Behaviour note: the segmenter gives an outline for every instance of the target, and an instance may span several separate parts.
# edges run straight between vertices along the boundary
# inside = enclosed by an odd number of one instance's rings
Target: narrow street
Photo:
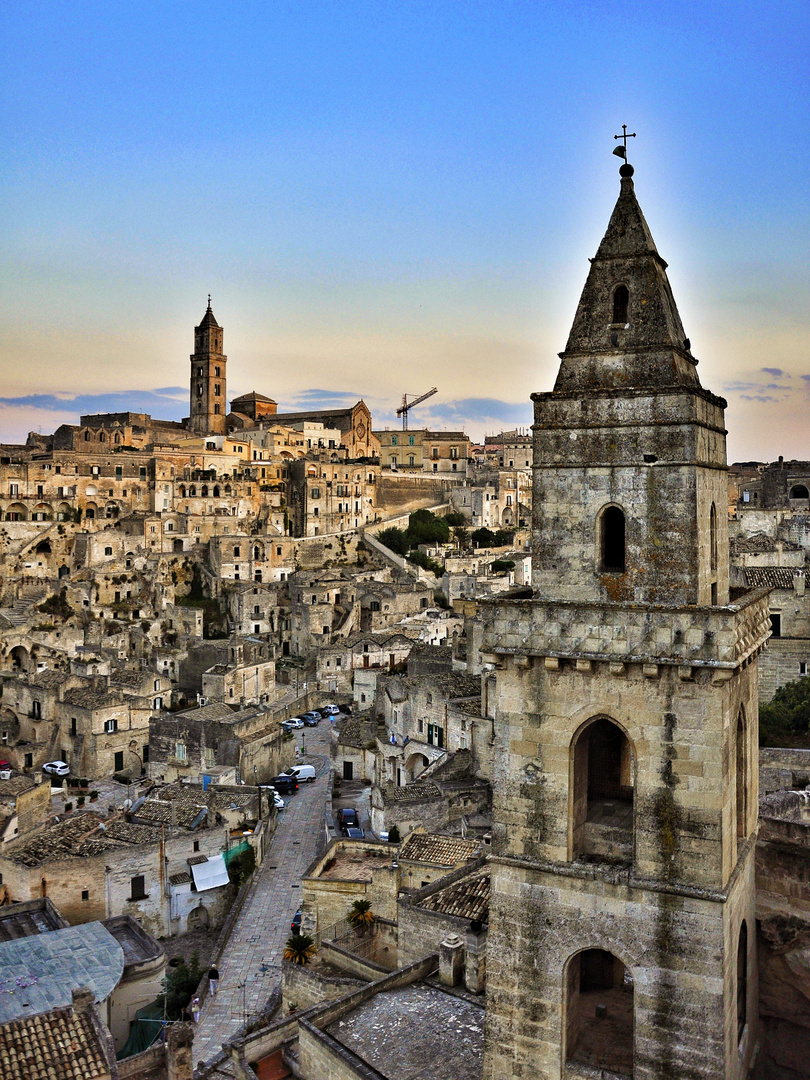
[[[318,776],[315,782],[300,785],[296,795],[285,798],[286,808],[280,815],[276,830],[232,932],[222,960],[219,964],[220,986],[216,997],[206,998],[194,1041],[194,1061],[198,1063],[212,1058],[248,1019],[261,1009],[274,989],[280,985],[283,947],[290,934],[291,919],[301,903],[301,876],[324,845],[325,815],[330,795],[329,742],[329,723],[326,719],[316,728],[305,728],[306,756],[298,760],[316,765]],[[300,747],[302,734],[300,730],[295,737]]]

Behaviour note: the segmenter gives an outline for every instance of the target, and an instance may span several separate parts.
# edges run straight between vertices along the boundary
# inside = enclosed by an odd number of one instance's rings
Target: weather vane
[[[623,140],[623,144],[614,148],[613,154],[624,159],[625,164],[620,167],[620,175],[625,176],[632,176],[633,170],[632,166],[627,162],[627,138],[636,137],[636,133],[627,133],[627,127],[624,123],[622,126],[623,131],[621,135],[614,135],[614,140]]]

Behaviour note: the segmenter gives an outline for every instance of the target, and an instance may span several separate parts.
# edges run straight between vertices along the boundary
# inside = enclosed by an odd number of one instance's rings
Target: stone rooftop
[[[30,1016],[70,1004],[73,990],[86,985],[91,990],[96,1001],[103,1002],[112,992],[122,976],[124,968],[124,952],[121,946],[100,922],[92,922],[0,943],[0,1024],[25,1016]]]
[[[483,1007],[423,983],[417,983],[400,989],[381,992],[327,1027],[325,1032],[389,1080],[476,1080],[482,1076],[484,1023],[485,1011]]]
[[[80,687],[66,690],[63,699],[65,703],[74,705],[80,708],[89,709],[122,706],[124,703],[122,695],[116,691]]]
[[[389,805],[393,803],[438,798],[442,797],[442,791],[433,781],[418,781],[401,787],[387,782],[381,790],[385,805]]]
[[[490,892],[490,873],[488,869],[483,869],[471,874],[426,897],[418,906],[435,912],[466,919],[487,923]]]
[[[379,854],[358,846],[357,851],[349,847],[337,847],[327,862],[318,877],[322,879],[341,881],[371,881],[374,870],[389,864],[391,853],[381,846]]]
[[[433,864],[441,866],[453,866],[475,857],[479,853],[480,843],[476,840],[470,840],[436,834],[413,832],[400,847],[399,856],[400,862],[407,860]]]
[[[5,853],[13,861],[29,867],[39,866],[47,859],[94,855],[125,845],[158,842],[160,832],[151,826],[129,823],[120,817],[104,822],[93,812],[80,812],[59,822],[48,824],[34,836],[18,844],[9,845]]]
[[[47,897],[34,900],[24,901],[8,905],[0,908],[0,942],[8,941],[65,928],[68,924]]]
[[[36,786],[36,782],[32,776],[16,775],[6,780],[0,779],[0,802],[5,801],[14,801],[18,795]]]
[[[118,915],[104,920],[102,924],[122,948],[126,967],[158,958],[164,951],[159,942],[143,929],[139,922],[130,915]]]
[[[742,571],[744,575],[746,584],[750,588],[766,587],[792,590],[794,577],[797,569],[790,567],[745,567]]]
[[[32,674],[28,677],[27,681],[30,686],[45,689],[53,689],[57,688],[71,677],[70,675],[60,671],[44,670]]]
[[[76,1013],[71,1007],[50,1010],[40,1014],[0,1025],[0,1076],[5,1080],[91,1080],[96,1077],[106,1077],[111,1074],[89,1016],[83,1013]]]

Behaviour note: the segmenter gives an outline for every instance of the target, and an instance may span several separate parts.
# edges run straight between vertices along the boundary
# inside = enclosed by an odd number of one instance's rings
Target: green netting
[[[223,854],[226,867],[229,866],[232,860],[238,857],[251,847],[248,841],[244,840],[239,844],[231,848]]]
[[[138,1010],[131,1024],[130,1033],[126,1043],[116,1056],[119,1061],[142,1052],[147,1049],[160,1037],[163,1026],[163,1005],[157,1000]]]

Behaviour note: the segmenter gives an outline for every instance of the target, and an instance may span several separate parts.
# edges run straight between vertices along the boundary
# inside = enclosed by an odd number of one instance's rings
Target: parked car
[[[359,828],[359,817],[356,809],[352,808],[342,808],[339,813],[339,824],[342,831],[349,827],[354,827]]]
[[[363,828],[353,826],[343,827],[342,832],[345,837],[350,838],[363,839],[365,835]]]
[[[280,793],[287,794],[294,794],[298,789],[298,781],[295,776],[284,773],[272,778],[271,783],[274,788]]]
[[[291,931],[294,935],[300,933],[301,919],[302,913],[300,908],[293,917],[291,924]]]
[[[68,764],[60,760],[56,760],[51,762],[46,763],[42,766],[42,770],[48,774],[55,775],[62,777],[70,775],[70,768]]]
[[[305,714],[303,718],[305,726],[312,727],[316,726],[320,723],[321,717],[319,716],[314,716],[311,714]]]
[[[331,703],[324,706],[323,711],[326,715],[337,715],[341,712],[341,708],[335,704]]]
[[[314,766],[303,764],[293,766],[285,771],[285,775],[296,778],[300,782],[314,782],[316,778],[316,771]]]
[[[281,811],[285,809],[285,802],[277,792],[273,792],[273,799],[276,810]]]
[[[0,759],[0,770],[5,771],[12,769],[12,763],[6,759]]]
[[[298,717],[294,717],[282,722],[281,726],[293,729],[303,728],[305,725],[303,720]]]

